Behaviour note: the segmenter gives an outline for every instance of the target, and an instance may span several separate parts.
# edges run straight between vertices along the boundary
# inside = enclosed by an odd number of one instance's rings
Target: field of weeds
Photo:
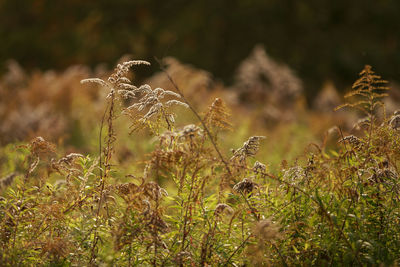
[[[306,103],[302,81],[287,67],[272,60],[261,47],[256,47],[251,55],[238,66],[234,84],[228,88],[209,73],[170,58],[152,62],[124,59],[111,71],[99,67],[92,70],[83,66],[73,66],[61,72],[52,71],[27,73],[15,62],[10,62],[7,73],[0,78],[0,266],[316,266],[397,266],[400,261],[400,206],[399,202],[400,132],[400,117],[395,90],[368,65],[353,75],[355,82],[344,98],[327,82],[313,104]],[[152,67],[159,71],[142,81],[135,80],[135,71]]]

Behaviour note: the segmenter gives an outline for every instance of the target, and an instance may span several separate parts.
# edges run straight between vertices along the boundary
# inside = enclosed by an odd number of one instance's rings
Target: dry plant
[[[345,134],[339,129],[337,149],[331,151],[312,143],[297,160],[290,163],[284,162],[281,169],[272,167],[255,159],[263,146],[264,136],[252,136],[227,157],[223,138],[218,138],[221,131],[232,128],[228,109],[218,97],[205,112],[199,113],[186,97],[180,87],[167,72],[166,76],[174,89],[152,88],[148,85],[134,86],[128,78],[129,67],[150,64],[144,61],[128,61],[118,65],[107,80],[93,78],[82,81],[99,84],[107,90],[106,106],[99,129],[99,156],[94,156],[62,150],[41,136],[26,144],[9,150],[9,161],[0,166],[6,175],[0,179],[0,263],[5,266],[78,266],[82,265],[95,266],[282,266],[308,265],[312,266],[397,265],[400,253],[399,225],[400,193],[399,177],[400,145],[398,112],[379,123],[374,111],[381,103],[382,80],[366,66],[350,95],[363,97],[362,101],[346,105],[361,108],[369,116],[366,133],[358,135]],[[125,166],[113,159],[122,134],[116,126],[121,114],[127,114],[133,121],[133,138],[143,141],[137,130],[148,127],[156,135],[144,161],[129,161]],[[193,112],[198,121],[175,126],[175,114],[171,108],[179,104]]]
[[[0,80],[0,119],[2,122],[0,125],[0,142],[2,145],[12,142],[29,140],[37,136],[42,136],[46,139],[54,141],[73,139],[77,121],[84,119],[81,112],[82,106],[87,108],[96,103],[97,93],[96,87],[88,90],[81,90],[79,80],[90,75],[87,67],[79,66],[73,66],[62,72],[49,71],[43,72],[37,71],[29,75],[15,62],[10,62],[8,71]],[[92,113],[98,108],[94,107]],[[92,103],[88,105],[89,101]]]
[[[225,129],[232,130],[232,124],[230,121],[230,112],[223,101],[219,98],[216,98],[209,108],[207,113],[205,114],[204,119],[204,120],[207,126],[212,127],[216,127],[221,129]]]
[[[352,86],[352,91],[345,95],[345,99],[354,97],[359,98],[352,102],[347,102],[337,107],[336,111],[345,107],[350,107],[358,109],[368,118],[367,124],[368,123],[371,131],[374,124],[375,116],[375,112],[378,107],[385,107],[381,99],[388,95],[382,92],[390,89],[384,85],[388,83],[386,80],[381,79],[381,76],[375,74],[370,65],[366,65],[359,75],[361,76]],[[384,114],[386,119],[385,109]]]
[[[237,160],[241,163],[245,162],[248,157],[250,157],[255,156],[258,151],[260,147],[260,140],[265,139],[265,137],[263,136],[252,136],[245,142],[244,142],[243,146],[235,150],[232,150],[233,155],[230,160],[232,161]]]
[[[242,99],[256,103],[265,103],[266,100],[270,104],[274,103],[278,106],[290,107],[303,90],[302,82],[293,72],[288,66],[276,62],[266,53],[264,48],[260,45],[256,45],[249,57],[244,60],[238,68],[236,76],[236,83],[234,87],[240,92]]]

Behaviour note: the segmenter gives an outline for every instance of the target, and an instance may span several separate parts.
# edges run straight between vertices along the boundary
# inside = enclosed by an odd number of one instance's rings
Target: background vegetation
[[[388,80],[397,80],[400,72],[400,28],[397,16],[400,4],[397,0],[372,1],[368,0],[362,2],[338,0],[333,2],[326,0],[304,1],[287,0],[282,2],[277,0],[191,1],[176,0],[163,2],[146,0],[134,1],[119,0],[113,1],[79,1],[23,0],[15,1],[1,0],[0,5],[0,51],[7,51],[0,54],[0,62],[4,63],[7,59],[16,59],[24,68],[62,69],[72,64],[94,65],[105,62],[111,68],[123,52],[131,54],[136,58],[151,60],[155,57],[173,56],[185,62],[193,64],[209,71],[229,84],[233,81],[234,71],[238,65],[250,52],[257,43],[264,44],[268,53],[274,58],[291,66],[306,83],[306,91],[309,98],[319,90],[323,82],[327,79],[333,80],[338,88],[344,88],[353,81],[354,76],[364,64],[370,64],[385,73]]]
[[[0,78],[0,266],[381,266],[398,266],[400,261],[400,207],[399,203],[400,133],[400,91],[395,81],[399,78],[397,12],[397,1],[365,1],[362,6],[354,2],[334,1],[190,1],[112,1],[4,1],[0,1],[0,42],[2,68]]]

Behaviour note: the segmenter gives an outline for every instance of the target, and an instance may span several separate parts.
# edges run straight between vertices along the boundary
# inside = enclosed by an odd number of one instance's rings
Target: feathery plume
[[[133,97],[135,96],[135,92],[138,88],[135,86],[130,84],[131,82],[126,76],[132,66],[141,65],[150,65],[150,63],[146,61],[140,60],[135,60],[133,61],[128,61],[117,65],[110,77],[106,81],[102,79],[98,78],[92,78],[81,80],[81,84],[94,83],[98,84],[103,87],[110,89],[110,91],[106,98],[110,98],[115,92],[115,91],[119,94],[124,98]]]

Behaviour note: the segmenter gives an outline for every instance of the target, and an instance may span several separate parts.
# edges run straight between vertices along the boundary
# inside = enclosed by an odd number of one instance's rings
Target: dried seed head
[[[233,187],[233,191],[234,190],[237,192],[245,194],[249,194],[251,192],[257,187],[258,187],[258,184],[254,182],[251,179],[245,178],[240,182],[238,183]]]
[[[114,94],[116,92],[124,98],[135,97],[138,89],[136,86],[129,84],[132,82],[126,77],[125,77],[131,67],[135,65],[150,65],[150,63],[146,61],[140,60],[136,60],[132,61],[129,61],[118,64],[113,73],[109,78],[105,81],[99,78],[92,78],[81,80],[81,84],[90,83],[95,83],[100,85],[100,86],[108,88],[110,91],[106,98],[111,98]]]
[[[168,195],[167,191],[163,188],[158,185],[157,183],[153,182],[148,182],[141,186],[144,193],[146,195],[152,200],[156,200]]]
[[[237,72],[235,86],[239,91],[241,99],[248,101],[248,103],[253,104],[256,102],[265,104],[265,100],[278,105],[286,107],[295,103],[295,99],[300,95],[303,90],[302,82],[288,66],[278,63],[267,54],[263,46],[256,45],[249,57],[244,60],[240,65]]]
[[[192,253],[189,251],[182,251],[180,252],[176,255],[175,260],[177,265],[182,265],[186,262],[191,260],[192,258]]]
[[[147,113],[141,117],[138,121],[139,125],[143,125],[152,118],[158,115],[163,116],[168,125],[168,129],[175,121],[174,114],[168,111],[168,108],[174,105],[180,105],[188,108],[187,104],[176,99],[173,99],[165,102],[163,100],[165,96],[169,96],[177,98],[181,98],[181,96],[173,91],[165,90],[161,88],[157,88],[153,89],[148,85],[144,85],[133,91],[134,94],[140,94],[141,96],[138,102],[133,104],[125,109],[124,113],[129,114],[136,110],[140,112],[146,109],[148,109]],[[136,126],[135,128],[141,128]]]
[[[179,133],[180,137],[188,138],[192,138],[196,136],[202,136],[203,134],[203,130],[199,127],[193,124],[191,124],[184,126],[184,127]]]
[[[370,65],[366,65],[360,73],[360,78],[355,81],[352,86],[353,90],[348,93],[344,96],[346,99],[351,98],[358,98],[354,101],[347,101],[343,104],[337,107],[336,107],[335,111],[345,107],[351,107],[356,108],[362,111],[363,113],[372,118],[372,114],[376,108],[384,103],[380,100],[384,97],[389,95],[382,92],[385,90],[389,90],[390,88],[384,85],[389,81],[384,80],[378,75],[375,74]],[[373,123],[372,121],[369,123]]]
[[[162,188],[161,187],[159,191],[161,197],[162,196],[168,196],[168,193],[166,189]]]
[[[18,147],[28,148],[33,158],[31,161],[30,165],[26,178],[35,170],[39,163],[42,155],[48,154],[55,153],[56,147],[55,145],[49,142],[45,141],[45,139],[44,138],[39,136],[39,137],[34,138],[28,145],[22,145]]]
[[[305,175],[305,170],[300,166],[295,166],[285,170],[284,171],[283,178],[287,181],[294,183],[295,183],[302,179]]]
[[[360,119],[353,125],[353,127],[352,128],[356,130],[361,130],[362,128],[367,126],[370,125],[370,119],[369,117],[365,117]]]
[[[89,79],[84,79],[80,81],[81,84],[92,83],[96,83],[100,85],[100,86],[107,87],[109,86],[105,81],[99,78],[87,78]]]
[[[145,209],[143,210],[143,214],[147,215],[150,211],[151,207],[151,204],[149,200],[147,199],[143,199],[145,200],[142,200],[143,205],[144,203]]]
[[[395,170],[388,167],[381,169],[382,168],[372,167],[368,169],[368,172],[372,174],[371,175],[368,179],[370,182],[375,184],[377,183],[381,183],[392,184],[392,182],[397,180],[399,176]]]
[[[228,205],[224,203],[219,203],[216,207],[214,213],[214,215],[218,216],[225,212],[230,213],[234,212],[233,211],[233,209]]]
[[[138,186],[136,184],[132,183],[123,183],[125,184],[120,184],[116,186],[117,191],[118,189],[119,194],[123,195],[127,195],[136,193],[138,190]]]
[[[261,163],[258,161],[256,161],[253,167],[253,171],[257,173],[265,173],[266,171],[266,165]]]
[[[232,156],[231,160],[235,160],[233,159],[238,158],[241,162],[245,161],[247,157],[253,156],[258,152],[260,145],[260,140],[267,138],[264,136],[252,136],[245,142],[244,143],[242,147],[238,149],[233,151],[234,155]]]
[[[389,124],[393,129],[398,130],[400,127],[400,115],[396,115],[392,116],[392,117],[389,122]]]
[[[350,144],[355,146],[359,146],[362,142],[359,138],[353,135],[350,135],[345,137],[340,140],[339,139],[339,143],[344,142],[346,142]]]
[[[68,165],[71,165],[74,160],[78,158],[83,158],[85,157],[81,154],[77,153],[71,153],[62,158],[58,161],[59,164],[64,163]]]
[[[39,136],[32,140],[28,146],[27,146],[33,155],[38,156],[41,154],[55,152],[55,145],[49,142],[45,141],[45,140],[43,137]]]
[[[163,146],[170,147],[177,138],[178,134],[178,133],[171,131],[165,131],[165,132],[161,134],[158,138],[160,142],[160,145]]]
[[[79,173],[78,169],[74,168],[73,165],[74,161],[79,158],[84,158],[84,156],[80,154],[76,153],[71,153],[57,161],[54,159],[51,160],[51,168],[52,168],[56,171],[61,174],[64,172],[68,173],[67,177],[66,175],[66,180],[68,184],[69,182],[69,177],[74,173],[79,174]]]
[[[108,82],[109,82],[114,85],[117,85],[121,83],[126,83],[126,79],[127,79],[125,76],[129,71],[130,68],[135,65],[150,65],[150,63],[146,61],[140,60],[135,60],[133,61],[127,61],[117,65],[117,67],[115,69],[113,74],[108,78]]]

